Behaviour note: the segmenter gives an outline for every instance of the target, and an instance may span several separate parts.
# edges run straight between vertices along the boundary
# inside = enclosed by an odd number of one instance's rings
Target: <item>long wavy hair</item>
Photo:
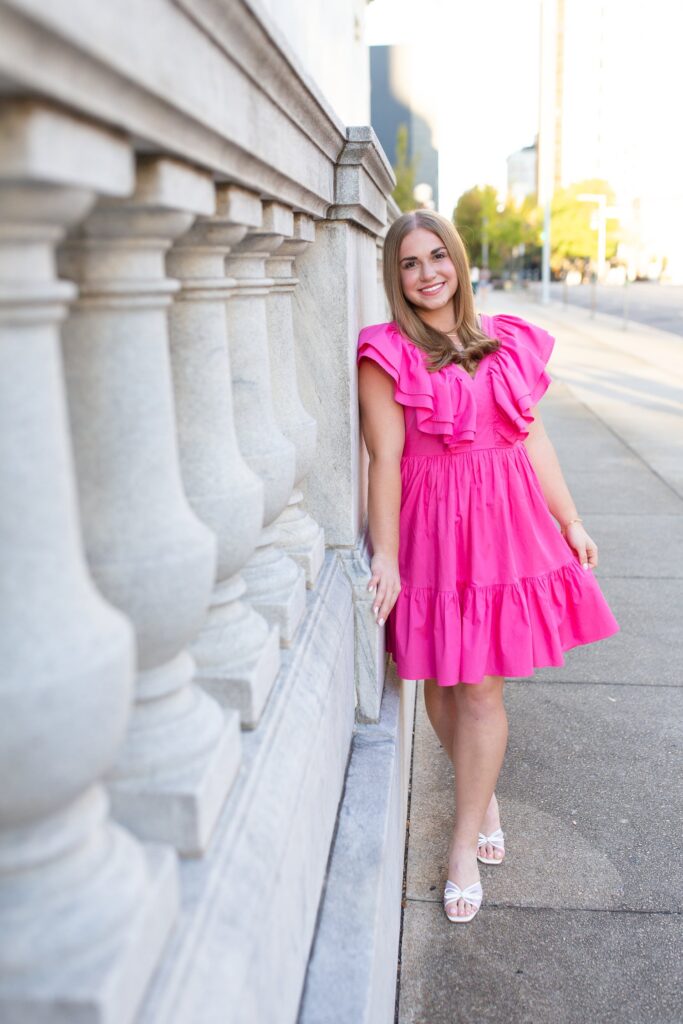
[[[427,368],[433,373],[452,363],[458,363],[469,373],[475,372],[478,364],[485,355],[498,349],[501,342],[484,334],[477,323],[466,248],[454,225],[445,217],[434,211],[421,209],[402,214],[390,227],[384,240],[383,270],[385,291],[394,322],[402,333],[430,356]],[[458,285],[452,300],[454,328],[463,347],[462,351],[457,350],[448,335],[430,326],[420,318],[417,308],[407,300],[402,290],[399,257],[401,244],[406,235],[417,228],[422,228],[436,234],[444,245],[456,269]]]

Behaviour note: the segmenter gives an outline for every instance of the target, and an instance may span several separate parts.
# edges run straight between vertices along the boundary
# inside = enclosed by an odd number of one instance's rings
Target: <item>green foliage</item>
[[[527,197],[519,208],[509,201],[501,207],[496,190],[492,185],[469,189],[460,196],[453,214],[453,221],[467,247],[471,264],[483,265],[483,239],[487,236],[489,249],[489,267],[494,274],[513,266],[513,251],[523,243],[527,257],[537,254],[540,246],[543,215],[534,196]],[[599,179],[588,179],[556,191],[551,206],[551,266],[556,273],[576,260],[598,260],[598,230],[591,224],[598,207],[597,203],[578,200],[581,194],[604,194],[608,207],[614,204],[614,194],[607,182]],[[606,260],[610,260],[616,253],[620,235],[618,222],[608,219],[606,234]]]
[[[488,264],[492,272],[499,272],[509,265],[513,257],[513,250],[523,243],[528,251],[537,248],[539,243],[540,216],[534,196],[527,197],[519,208],[508,200],[502,208],[495,188],[490,185],[469,189],[460,196],[453,214],[453,221],[467,248],[471,264],[482,266],[484,262],[483,251],[483,239],[487,236],[489,248]]]
[[[472,264],[482,265],[482,244],[485,230],[484,217],[488,217],[489,247],[490,245],[490,228],[496,213],[497,193],[494,187],[486,185],[482,188],[478,187],[473,188],[462,194],[457,203],[452,219],[466,246]]]
[[[598,232],[591,224],[591,218],[598,208],[597,203],[581,201],[577,197],[583,193],[602,194],[606,196],[608,206],[614,203],[614,194],[608,183],[600,179],[588,179],[556,191],[551,204],[551,264],[554,271],[567,262],[577,259],[597,260],[598,252]],[[606,234],[606,257],[608,261],[615,255],[620,237],[617,221],[608,219]]]
[[[410,160],[408,154],[409,143],[408,126],[404,122],[398,126],[396,141],[396,162],[393,168],[396,177],[397,183],[392,195],[400,209],[405,212],[415,209],[415,203],[413,192],[416,182],[417,157],[415,153]]]

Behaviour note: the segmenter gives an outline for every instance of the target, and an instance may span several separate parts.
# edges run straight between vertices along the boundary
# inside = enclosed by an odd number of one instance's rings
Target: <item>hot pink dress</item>
[[[501,341],[499,350],[483,357],[473,378],[456,363],[432,374],[426,369],[427,356],[391,323],[367,327],[360,332],[357,359],[371,358],[395,380],[395,400],[404,406],[405,442],[401,463],[402,487],[399,536],[399,569],[402,589],[386,623],[386,643],[402,679],[433,679],[443,686],[480,682],[485,675],[530,676],[535,668],[564,665],[563,651],[602,639],[620,630],[591,569],[584,570],[550,513],[523,442],[533,418],[530,411],[547,390],[551,380],[545,368],[555,341],[545,330],[512,315],[481,315],[482,330]]]

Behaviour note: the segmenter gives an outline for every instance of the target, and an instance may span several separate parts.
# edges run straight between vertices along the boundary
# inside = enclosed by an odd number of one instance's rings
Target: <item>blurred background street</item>
[[[551,298],[555,301],[590,309],[595,305],[597,311],[665,330],[683,336],[683,286],[663,287],[653,282],[639,282],[632,286],[628,283],[621,286],[595,285],[586,284],[575,287],[569,287],[555,281],[550,288]]]

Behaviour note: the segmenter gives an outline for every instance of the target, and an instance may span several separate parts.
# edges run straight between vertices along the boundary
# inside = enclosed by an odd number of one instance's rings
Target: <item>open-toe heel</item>
[[[444,910],[449,920],[456,923],[465,923],[471,921],[480,908],[483,897],[483,890],[480,882],[475,882],[463,889],[450,880],[447,880],[444,893]],[[460,899],[475,905],[475,910],[468,915],[452,915],[448,912],[447,905]]]
[[[487,836],[480,832],[478,838],[477,849],[487,844],[491,845],[496,849],[502,850],[503,855],[505,851],[504,842],[504,834],[501,828],[497,828],[491,835]],[[500,864],[505,856],[498,858],[487,858],[482,856],[477,853],[477,858],[481,863],[491,865]]]

